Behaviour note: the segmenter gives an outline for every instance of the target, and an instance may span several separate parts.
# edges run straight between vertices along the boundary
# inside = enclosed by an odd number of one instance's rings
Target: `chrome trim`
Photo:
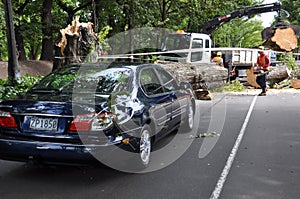
[[[16,113],[12,112],[10,113],[14,115],[25,116],[39,116],[54,117],[63,117],[72,118],[76,116],[74,115],[64,115],[52,114],[36,113]]]
[[[171,120],[171,118],[169,116],[166,120],[162,121],[157,124],[159,126],[165,125],[166,123],[167,122]]]
[[[11,105],[0,105],[0,108],[13,108],[13,106]]]
[[[118,144],[122,142],[120,141],[112,142],[108,142],[104,144],[78,144],[60,143],[43,142],[31,141],[15,140],[1,139],[0,138],[0,142],[5,142],[10,145],[15,143],[18,144],[22,143],[23,144],[32,144],[36,146],[36,149],[44,150],[48,150],[50,149],[55,150],[60,149],[62,150],[67,147],[83,147],[89,150],[89,148],[98,147],[108,146]],[[91,148],[90,150],[92,150]]]
[[[181,112],[177,114],[174,114],[172,118],[174,118],[181,115],[187,111],[183,111],[185,112]]]

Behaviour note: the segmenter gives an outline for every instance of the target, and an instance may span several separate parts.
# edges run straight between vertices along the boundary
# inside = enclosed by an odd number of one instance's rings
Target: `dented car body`
[[[144,167],[148,166],[153,143],[173,131],[184,125],[184,130],[188,131],[193,128],[193,123],[195,108],[195,100],[188,83],[178,83],[165,69],[158,65],[150,64],[137,65],[129,64],[88,64],[72,65],[59,69],[45,77],[25,94],[13,100],[1,101],[0,106],[0,159],[28,162],[33,161],[49,164],[88,164],[100,161],[97,156],[102,149],[114,146],[126,151],[131,151],[139,155],[136,164]]]

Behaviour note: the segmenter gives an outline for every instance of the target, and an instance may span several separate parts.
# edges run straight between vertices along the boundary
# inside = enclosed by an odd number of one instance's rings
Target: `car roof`
[[[126,62],[101,62],[97,63],[89,63],[71,64],[64,67],[95,67],[95,68],[99,67],[116,68],[128,68],[136,70],[136,69],[146,67],[150,67],[148,66],[155,67],[161,67],[161,65],[157,64],[148,63],[144,63]]]

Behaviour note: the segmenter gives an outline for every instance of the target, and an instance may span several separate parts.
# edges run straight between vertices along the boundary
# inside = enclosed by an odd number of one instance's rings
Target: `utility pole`
[[[14,79],[20,77],[20,72],[17,59],[17,52],[15,35],[14,28],[12,13],[12,5],[11,0],[2,0],[4,7],[5,13],[5,17],[7,29],[7,35],[8,55],[8,77],[10,80],[10,84],[13,85],[14,85]]]

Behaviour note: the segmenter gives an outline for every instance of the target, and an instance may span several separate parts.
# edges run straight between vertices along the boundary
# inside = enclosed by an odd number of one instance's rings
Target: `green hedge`
[[[31,87],[39,81],[42,77],[43,76],[35,76],[35,77],[28,75],[23,76],[23,77],[15,79],[16,84],[14,85],[16,86],[10,86],[9,83],[9,79],[0,79],[0,100],[7,99],[12,99],[18,95],[24,93]]]

